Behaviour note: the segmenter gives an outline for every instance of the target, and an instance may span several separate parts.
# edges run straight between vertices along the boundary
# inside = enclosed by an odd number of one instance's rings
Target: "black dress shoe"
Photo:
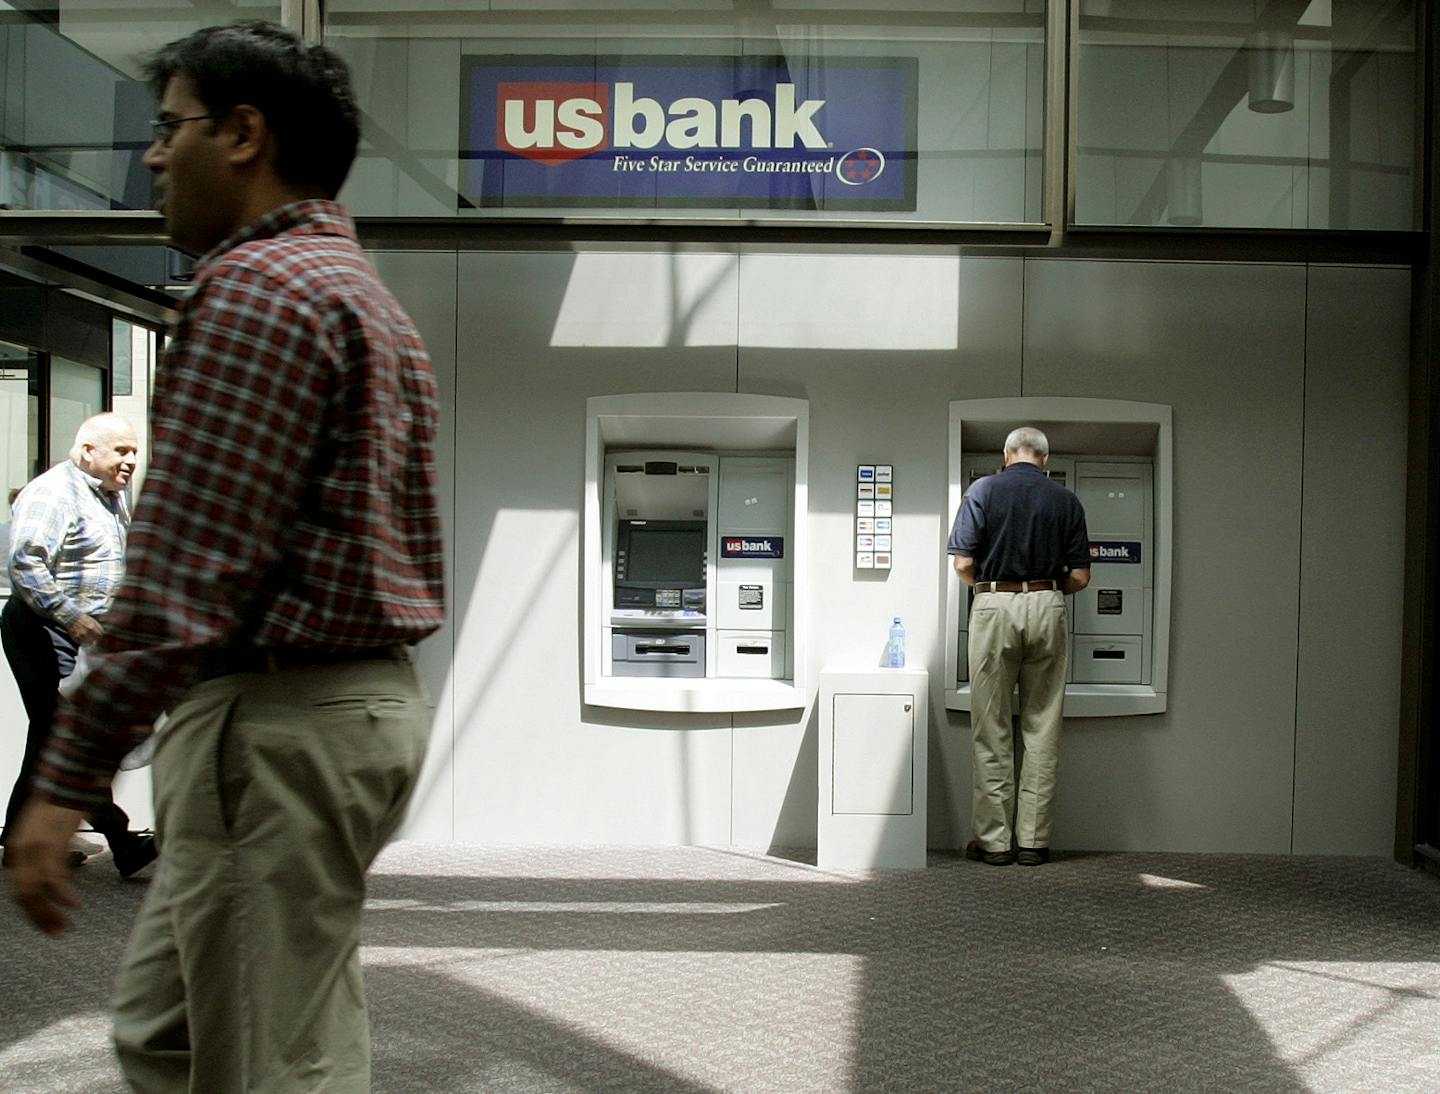
[[[122,878],[129,878],[156,859],[158,851],[153,835],[141,835],[127,832],[127,837],[117,841],[112,846],[112,857],[117,871]]]
[[[1015,861],[1013,851],[987,851],[982,849],[977,840],[971,840],[965,848],[965,857],[970,860],[983,862],[993,866],[1008,866]]]
[[[1020,865],[1029,866],[1037,866],[1048,862],[1050,857],[1049,847],[1039,847],[1035,848],[1019,847],[1017,860]]]

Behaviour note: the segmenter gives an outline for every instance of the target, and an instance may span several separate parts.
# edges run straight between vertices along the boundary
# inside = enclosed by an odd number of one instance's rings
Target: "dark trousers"
[[[78,648],[64,631],[49,624],[25,605],[18,595],[12,593],[0,616],[0,635],[5,655],[17,683],[29,722],[22,764],[6,810],[3,837],[7,835],[29,796],[31,781],[49,735],[58,700],[58,684],[73,671]],[[129,826],[129,817],[114,803],[113,798],[90,817],[92,827],[104,836],[113,849],[117,837],[124,838]]]

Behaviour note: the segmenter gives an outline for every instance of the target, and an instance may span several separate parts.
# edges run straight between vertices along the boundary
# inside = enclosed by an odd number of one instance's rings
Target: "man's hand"
[[[956,554],[952,556],[954,570],[964,583],[971,586],[975,584],[977,575],[975,559],[971,556]]]
[[[80,646],[87,646],[98,640],[103,633],[103,627],[93,616],[81,615],[68,628],[69,637]]]
[[[6,856],[16,901],[33,924],[48,935],[58,936],[70,925],[70,919],[64,908],[77,908],[81,902],[71,883],[67,859],[71,840],[85,814],[46,801],[32,799],[23,809],[11,833],[7,833]]]

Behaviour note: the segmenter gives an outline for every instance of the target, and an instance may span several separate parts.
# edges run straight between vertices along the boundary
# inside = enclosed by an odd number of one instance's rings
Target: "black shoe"
[[[141,835],[127,832],[126,836],[112,845],[112,857],[117,871],[122,878],[129,878],[156,859],[158,851],[153,835]]]
[[[993,866],[1007,866],[1014,862],[1014,854],[1010,851],[986,851],[982,849],[977,840],[971,840],[965,848],[965,857],[970,860],[983,862]]]
[[[1048,862],[1050,857],[1049,847],[1039,847],[1033,848],[1019,847],[1017,860],[1020,865],[1029,866],[1037,866]]]

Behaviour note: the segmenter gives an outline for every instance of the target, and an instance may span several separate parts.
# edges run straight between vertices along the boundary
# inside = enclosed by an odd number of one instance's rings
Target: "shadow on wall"
[[[802,860],[813,864],[817,840],[818,822],[817,804],[819,741],[819,713],[816,703],[812,702],[806,710],[804,730],[777,818],[769,853],[791,857],[803,850]]]

